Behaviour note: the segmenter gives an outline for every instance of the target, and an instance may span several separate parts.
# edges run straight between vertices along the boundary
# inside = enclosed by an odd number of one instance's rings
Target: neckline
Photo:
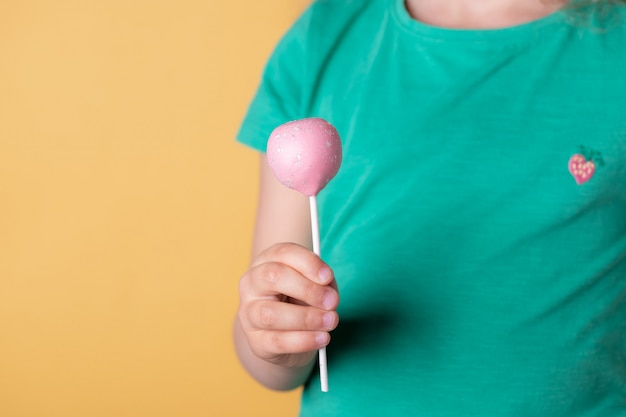
[[[489,29],[466,29],[446,28],[427,24],[413,18],[406,8],[404,0],[392,0],[392,13],[398,24],[404,31],[414,36],[437,42],[468,42],[474,45],[483,45],[497,49],[507,45],[517,45],[537,41],[548,31],[560,26],[566,20],[561,10],[557,11],[536,20],[510,27]]]

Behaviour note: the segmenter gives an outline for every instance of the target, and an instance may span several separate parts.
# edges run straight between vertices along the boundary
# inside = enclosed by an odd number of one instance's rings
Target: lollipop
[[[267,146],[267,158],[269,166],[279,181],[284,185],[309,197],[311,216],[313,250],[319,257],[320,251],[319,223],[316,196],[338,172],[342,158],[341,142],[337,131],[332,125],[320,118],[308,118],[289,122],[279,126],[271,133]],[[328,383],[326,349],[322,347],[319,351],[319,359],[321,386],[323,392],[328,392]]]

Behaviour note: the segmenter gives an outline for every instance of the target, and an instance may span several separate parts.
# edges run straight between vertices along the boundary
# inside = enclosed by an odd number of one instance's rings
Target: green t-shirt
[[[402,0],[329,0],[314,2],[276,47],[237,139],[263,152],[271,129],[289,120],[314,116],[323,117],[335,125],[343,139],[344,161],[336,178],[319,194],[322,256],[335,271],[341,297],[339,325],[328,348],[329,393],[320,392],[318,374],[314,372],[303,394],[301,417],[350,416],[500,416],[626,416],[626,25],[626,9],[617,6],[600,26],[594,16],[573,23],[561,12],[525,25],[497,30],[450,30],[425,25],[409,17]]]

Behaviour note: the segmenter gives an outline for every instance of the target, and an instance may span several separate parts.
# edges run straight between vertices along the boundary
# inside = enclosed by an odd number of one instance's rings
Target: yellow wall
[[[278,37],[305,6],[305,0],[223,1],[207,0],[1,0],[0,5],[0,417],[98,417],[293,416],[297,409],[297,393],[277,394],[258,387],[238,366],[231,347],[230,327],[237,303],[236,284],[248,261],[256,181],[256,155],[233,140],[265,60]]]

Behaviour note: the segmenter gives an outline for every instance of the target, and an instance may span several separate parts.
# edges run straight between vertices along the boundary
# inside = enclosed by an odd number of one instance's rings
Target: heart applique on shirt
[[[604,162],[600,153],[581,146],[580,152],[573,155],[569,160],[568,167],[569,171],[578,185],[582,185],[591,179],[594,175],[596,171],[597,165],[603,166]]]

